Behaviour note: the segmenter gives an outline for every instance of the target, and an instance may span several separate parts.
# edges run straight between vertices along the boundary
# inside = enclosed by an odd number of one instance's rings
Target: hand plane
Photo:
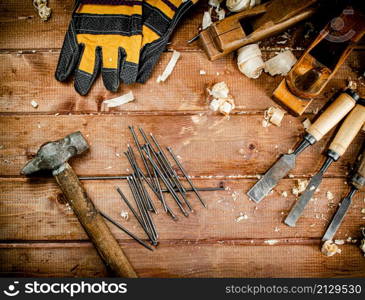
[[[274,100],[286,108],[295,115],[301,115],[306,109],[314,98],[318,97],[324,88],[341,66],[354,48],[356,43],[361,39],[365,32],[365,15],[351,8],[346,8],[339,17],[335,18],[322,30],[318,36],[293,67],[284,80],[279,85],[273,93]]]
[[[249,10],[243,11],[216,22],[200,33],[200,41],[203,48],[207,54],[210,60],[214,61],[245,45],[258,42],[263,39],[274,35],[283,31],[301,21],[311,16],[315,11],[312,5],[319,0],[272,0]],[[247,20],[247,24],[242,25],[241,22]]]

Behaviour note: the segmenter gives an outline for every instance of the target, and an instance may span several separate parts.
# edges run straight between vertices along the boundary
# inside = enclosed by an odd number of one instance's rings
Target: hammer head
[[[29,175],[35,172],[43,170],[55,170],[66,162],[72,157],[76,155],[80,154],[89,149],[89,145],[83,135],[79,131],[71,134],[62,139],[44,144],[41,147],[38,151],[36,157],[31,160],[25,165],[21,171],[21,174],[25,175]]]

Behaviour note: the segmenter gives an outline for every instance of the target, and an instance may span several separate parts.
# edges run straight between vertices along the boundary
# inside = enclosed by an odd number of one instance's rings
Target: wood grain
[[[165,116],[161,115],[151,116],[138,115],[80,116],[69,115],[55,116],[40,115],[4,116],[0,118],[0,173],[4,176],[18,176],[21,168],[38,150],[43,143],[64,137],[66,133],[81,130],[91,144],[91,149],[86,154],[74,158],[71,163],[79,176],[86,175],[99,175],[128,174],[129,165],[123,154],[127,144],[133,144],[127,125],[142,126],[147,133],[152,132],[159,139],[162,146],[172,146],[177,155],[182,156],[182,162],[190,175],[199,176],[253,176],[263,173],[277,160],[279,156],[295,146],[304,132],[300,120],[291,116],[287,116],[280,127],[273,126],[266,128],[261,127],[262,116],[239,115],[233,116],[229,119],[208,114],[187,116]],[[333,132],[298,157],[297,165],[291,174],[307,176],[316,172],[323,162],[324,157],[319,154],[326,150]],[[363,131],[355,140],[341,159],[328,170],[326,176],[345,176],[357,153],[363,140]]]
[[[198,242],[224,240],[248,240],[255,245],[263,245],[263,239],[276,239],[289,242],[293,244],[301,244],[302,240],[314,239],[319,241],[336,209],[337,203],[347,194],[349,187],[345,184],[343,179],[335,179],[329,178],[324,180],[320,188],[308,205],[295,228],[287,227],[283,221],[297,198],[290,192],[295,185],[295,179],[283,180],[276,189],[274,193],[259,204],[254,203],[247,198],[246,192],[253,185],[254,180],[245,179],[235,180],[224,180],[227,190],[214,192],[201,192],[208,205],[208,209],[203,208],[193,194],[188,196],[194,208],[195,212],[187,218],[182,215],[174,204],[171,198],[167,197],[167,201],[178,216],[179,220],[175,222],[163,212],[162,207],[158,201],[154,199],[159,211],[158,215],[153,215],[161,240],[161,245],[171,241],[191,241]],[[66,204],[59,189],[53,180],[37,180],[30,182],[20,179],[1,179],[0,184],[0,241],[26,241],[87,240],[87,237],[74,214]],[[85,188],[94,203],[99,209],[112,217],[141,238],[145,238],[143,231],[127,207],[121,200],[114,186],[119,186],[133,204],[134,202],[126,182],[116,181],[90,181],[84,183]],[[365,193],[360,191],[356,196],[345,220],[335,238],[345,240],[349,237],[356,238],[360,234],[359,229],[364,222],[361,209],[365,207],[363,200]],[[196,185],[201,187],[218,186],[220,181],[214,180],[201,179],[195,181]],[[130,240],[130,238],[112,225],[111,230],[118,240]],[[326,198],[327,191],[331,191],[335,197],[332,201]],[[119,215],[123,211],[129,213],[129,219],[125,220]],[[247,219],[238,218],[241,214],[247,215]],[[281,195],[284,191],[288,194],[287,198]]]
[[[120,111],[137,112],[141,111],[155,113],[162,112],[166,113],[171,112],[207,111],[208,99],[206,89],[219,81],[226,82],[235,101],[237,112],[261,112],[273,105],[278,106],[271,99],[272,93],[282,78],[281,76],[272,77],[263,73],[260,78],[256,80],[247,78],[238,70],[235,57],[231,55],[215,62],[209,62],[204,53],[194,52],[184,52],[171,76],[165,83],[156,84],[157,76],[162,73],[170,58],[172,53],[164,53],[154,71],[151,79],[145,84],[121,85],[119,92],[115,93],[108,92],[103,85],[100,77],[93,86],[88,96],[82,97],[75,92],[72,79],[67,83],[61,83],[55,80],[54,75],[59,53],[57,52],[21,54],[7,53],[0,54],[0,112],[7,113],[13,112],[24,113],[65,113],[116,112]],[[312,104],[306,112],[311,113],[318,111],[335,92],[345,87],[349,78],[358,83],[360,94],[365,94],[365,83],[363,79],[357,79],[361,74],[361,52],[353,52],[347,63],[341,67],[335,78],[331,80],[322,96]],[[101,104],[103,100],[114,98],[131,90],[132,90],[137,100],[119,107],[110,109]],[[30,104],[33,99],[40,105],[35,110]],[[264,59],[271,57],[275,53],[264,52]],[[207,75],[199,75],[200,70],[205,70]],[[295,53],[300,56],[300,51]]]
[[[175,245],[161,245],[160,249],[152,253],[133,244],[123,242],[122,246],[140,277],[271,277],[364,277],[365,262],[360,250],[356,245],[341,245],[342,254],[330,258],[323,256],[319,250],[319,244],[315,242],[308,245],[244,246],[237,244],[216,243],[212,245],[190,243]],[[2,267],[0,271],[0,276],[77,277],[101,277],[108,276],[95,251],[90,244],[70,243],[58,243],[54,244],[0,244],[0,263]]]

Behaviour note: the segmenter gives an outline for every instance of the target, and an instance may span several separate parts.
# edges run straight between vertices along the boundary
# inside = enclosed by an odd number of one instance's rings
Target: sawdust
[[[337,245],[332,242],[334,241],[328,240],[322,246],[321,252],[325,255],[329,257],[334,255],[338,253],[341,253],[341,249],[339,249]]]
[[[331,191],[327,191],[326,194],[327,199],[329,200],[333,200],[334,198],[334,196],[332,192]]]
[[[298,196],[303,192],[304,192],[309,182],[308,180],[304,179],[297,179],[296,182],[296,187],[295,185],[292,189],[292,194],[296,196]]]
[[[247,214],[246,214],[242,212],[240,212],[239,216],[235,218],[235,221],[238,223],[244,220],[247,220],[248,218]]]

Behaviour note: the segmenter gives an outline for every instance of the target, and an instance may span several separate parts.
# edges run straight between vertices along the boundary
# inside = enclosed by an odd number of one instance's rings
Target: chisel
[[[305,207],[321,183],[324,174],[334,161],[335,162],[344,154],[346,150],[363,126],[365,121],[365,99],[359,99],[355,107],[346,118],[329,147],[327,154],[327,159],[317,174],[313,176],[305,190],[296,203],[285,220],[285,224],[289,226],[294,226],[302,213]]]
[[[358,190],[363,190],[365,185],[365,149],[364,146],[357,160],[355,169],[353,174],[350,179],[350,182],[352,186],[350,191],[348,195],[343,199],[338,208],[335,214],[322,239],[322,241],[332,240],[335,234],[342,222],[351,204],[353,196],[355,195]]]
[[[280,180],[286,176],[295,166],[296,157],[308,147],[317,142],[342,120],[354,107],[359,98],[359,97],[356,93],[349,89],[340,94],[334,101],[310,127],[305,135],[303,140],[295,150],[293,153],[283,155],[266,173],[247,193],[248,197],[257,203],[267,196]]]

